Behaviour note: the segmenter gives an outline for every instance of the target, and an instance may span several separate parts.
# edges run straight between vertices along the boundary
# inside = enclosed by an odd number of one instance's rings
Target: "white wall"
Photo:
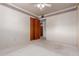
[[[77,5],[77,47],[79,47],[79,5]]]
[[[76,17],[77,19],[76,10],[68,12],[67,12],[60,14],[52,16],[45,18],[47,19],[46,22],[46,38],[47,40],[51,40],[57,42],[63,43],[64,45],[64,43],[67,44],[76,45],[76,37],[77,39],[76,34],[76,29],[77,25],[76,27],[77,23],[77,21]]]
[[[16,46],[20,46],[25,44],[29,41],[30,37],[29,38],[30,27],[30,23],[29,16],[25,14],[15,10],[9,8],[2,5],[0,5],[0,50],[3,49]]]

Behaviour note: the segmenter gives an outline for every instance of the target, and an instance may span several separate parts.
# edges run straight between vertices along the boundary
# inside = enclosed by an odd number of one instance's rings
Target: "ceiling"
[[[50,3],[51,5],[51,7],[45,7],[45,8],[41,10],[34,6],[36,4],[34,3],[12,3],[18,7],[23,8],[23,9],[28,11],[38,16],[39,16],[51,13],[52,12],[53,12],[64,9],[70,7],[75,6],[77,4],[75,3]]]

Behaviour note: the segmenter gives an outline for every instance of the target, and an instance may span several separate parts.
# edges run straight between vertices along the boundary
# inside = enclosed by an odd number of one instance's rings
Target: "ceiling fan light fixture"
[[[46,7],[50,7],[52,5],[44,3],[43,3],[40,3],[36,4],[36,6],[37,8],[42,9]]]
[[[42,9],[46,6],[43,4],[37,4],[37,7],[40,9]]]

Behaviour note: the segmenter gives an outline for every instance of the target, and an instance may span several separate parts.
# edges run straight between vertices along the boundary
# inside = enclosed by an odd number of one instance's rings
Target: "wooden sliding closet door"
[[[35,39],[34,32],[34,20],[31,16],[30,19],[30,40],[34,40]]]
[[[35,20],[35,39],[40,39],[40,20],[36,19]]]
[[[43,36],[43,26],[41,26],[40,29],[40,35]]]
[[[40,31],[40,20],[39,20],[36,18],[34,18],[30,17],[30,40],[35,40],[40,39],[41,34]]]

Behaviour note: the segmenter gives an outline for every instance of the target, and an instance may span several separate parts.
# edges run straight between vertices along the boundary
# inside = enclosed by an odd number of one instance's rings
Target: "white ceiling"
[[[46,7],[42,10],[41,10],[34,6],[36,4],[34,3],[12,3],[18,7],[22,8],[30,12],[31,12],[36,15],[39,16],[51,13],[52,12],[53,12],[64,9],[70,7],[77,5],[74,3],[49,3],[53,6],[49,7]]]

